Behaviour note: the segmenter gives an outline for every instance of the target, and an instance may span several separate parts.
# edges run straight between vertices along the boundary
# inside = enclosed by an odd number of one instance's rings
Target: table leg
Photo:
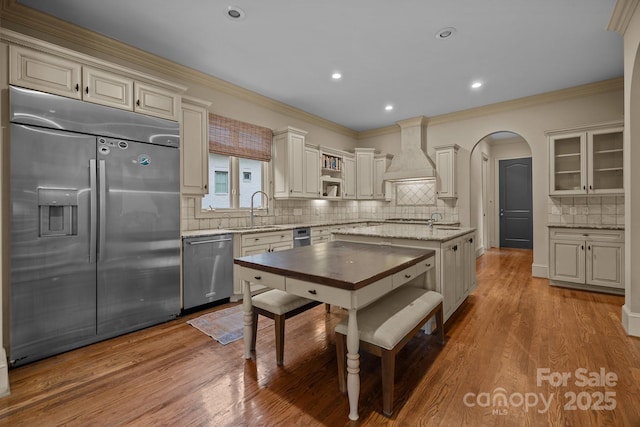
[[[245,359],[251,359],[252,328],[253,319],[252,312],[252,303],[250,287],[250,282],[243,280],[243,300],[244,322],[244,335]]]
[[[350,407],[349,419],[354,420],[358,420],[358,402],[360,389],[359,366],[359,335],[356,314],[357,310],[352,307],[349,311],[347,335],[347,389]]]

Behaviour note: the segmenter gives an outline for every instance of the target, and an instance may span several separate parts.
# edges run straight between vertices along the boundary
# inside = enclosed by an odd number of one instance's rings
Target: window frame
[[[197,198],[195,205],[195,219],[238,217],[242,217],[248,215],[250,211],[249,207],[243,208],[239,207],[240,199],[239,191],[242,171],[239,166],[239,157],[233,156],[229,156],[229,191],[231,207],[227,208],[216,208],[210,209],[202,207],[202,202],[203,196]],[[269,206],[268,215],[273,216],[273,210],[271,206],[273,202],[273,183],[271,177],[272,162],[268,161],[262,161],[261,164],[262,191],[266,192],[269,196],[268,205],[263,194],[259,195],[262,199],[261,207],[253,209],[258,212],[260,212],[263,217],[267,211],[267,206]],[[208,187],[211,188],[211,182]]]

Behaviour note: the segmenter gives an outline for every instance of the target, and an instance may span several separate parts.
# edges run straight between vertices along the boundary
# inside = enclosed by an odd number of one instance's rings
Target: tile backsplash
[[[437,212],[442,215],[442,221],[453,222],[458,222],[458,210],[456,200],[442,200],[435,198],[429,191],[419,192],[423,196],[414,196],[414,205],[402,205],[396,203],[395,187],[390,201],[377,200],[365,201],[293,200],[270,200],[269,216],[256,216],[255,224],[259,225],[309,223],[354,220],[378,220],[401,217],[408,218],[424,219],[429,218],[432,213]],[[250,221],[248,212],[244,211],[236,213],[223,213],[212,218],[196,218],[195,213],[196,206],[200,206],[200,198],[183,196],[182,201],[182,231],[231,227],[248,226]]]
[[[579,196],[549,197],[548,202],[548,224],[600,225],[624,225],[624,196],[615,196]]]

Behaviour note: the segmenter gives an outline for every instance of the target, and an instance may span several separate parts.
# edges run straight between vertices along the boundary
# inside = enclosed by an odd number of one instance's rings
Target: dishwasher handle
[[[195,241],[195,242],[188,241],[187,244],[192,245],[197,245],[213,243],[226,242],[232,241],[231,237],[226,239],[210,240]]]

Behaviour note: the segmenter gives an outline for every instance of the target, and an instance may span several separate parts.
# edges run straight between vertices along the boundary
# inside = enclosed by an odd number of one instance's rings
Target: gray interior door
[[[532,162],[531,158],[499,160],[499,197],[500,219],[500,247],[533,249],[532,185]]]

